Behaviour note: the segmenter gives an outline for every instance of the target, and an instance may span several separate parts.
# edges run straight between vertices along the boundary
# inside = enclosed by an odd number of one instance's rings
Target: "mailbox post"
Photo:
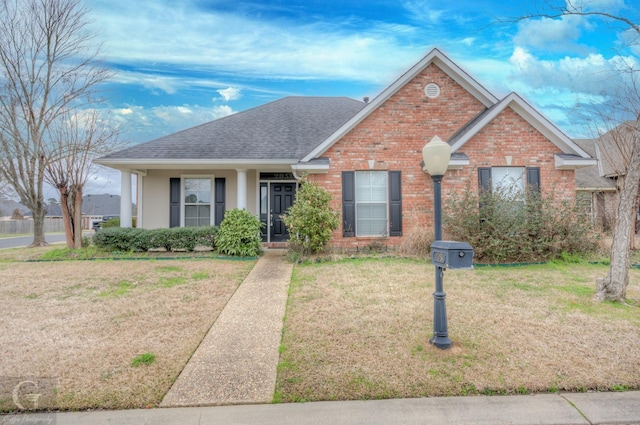
[[[454,269],[472,269],[473,249],[468,243],[462,242],[436,240],[431,246],[431,258],[435,268],[436,274],[435,278],[434,307],[434,336],[428,341],[439,348],[444,349],[450,348],[452,343],[448,336],[448,330],[445,297],[446,299],[446,295],[443,289],[443,278],[444,272],[447,268]]]

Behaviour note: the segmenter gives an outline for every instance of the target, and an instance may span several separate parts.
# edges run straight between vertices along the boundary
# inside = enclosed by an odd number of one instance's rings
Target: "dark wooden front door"
[[[284,241],[288,239],[288,233],[281,216],[285,213],[288,208],[292,205],[295,199],[296,183],[270,183],[270,192],[271,196],[270,203],[271,208],[270,215],[271,222],[270,229],[270,241],[275,242]]]

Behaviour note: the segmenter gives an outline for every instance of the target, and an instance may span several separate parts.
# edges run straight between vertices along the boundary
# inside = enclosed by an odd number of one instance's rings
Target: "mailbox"
[[[471,245],[465,242],[449,241],[444,241],[436,241],[431,244],[431,258],[434,265],[447,269],[473,269],[473,257],[474,253]]]

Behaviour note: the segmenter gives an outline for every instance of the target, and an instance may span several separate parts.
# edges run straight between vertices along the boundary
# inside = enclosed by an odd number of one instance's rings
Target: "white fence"
[[[0,220],[0,234],[32,234],[34,230],[32,219],[26,219],[22,220]],[[56,232],[64,232],[64,224],[62,218],[45,218],[44,225],[45,233]],[[83,217],[83,229],[91,229],[92,221],[95,217]]]

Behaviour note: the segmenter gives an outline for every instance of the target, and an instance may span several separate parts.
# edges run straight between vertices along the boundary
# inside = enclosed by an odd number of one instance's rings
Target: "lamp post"
[[[438,136],[434,136],[430,142],[425,145],[422,151],[423,159],[426,170],[432,177],[434,189],[434,239],[438,241],[442,240],[442,225],[441,184],[443,176],[447,170],[451,154],[451,149],[450,145],[442,141]],[[428,341],[432,344],[441,349],[446,349],[450,348],[452,343],[448,336],[448,330],[445,299],[446,295],[443,289],[443,280],[444,268],[439,265],[435,265],[435,292],[433,293],[434,301],[434,336]]]

